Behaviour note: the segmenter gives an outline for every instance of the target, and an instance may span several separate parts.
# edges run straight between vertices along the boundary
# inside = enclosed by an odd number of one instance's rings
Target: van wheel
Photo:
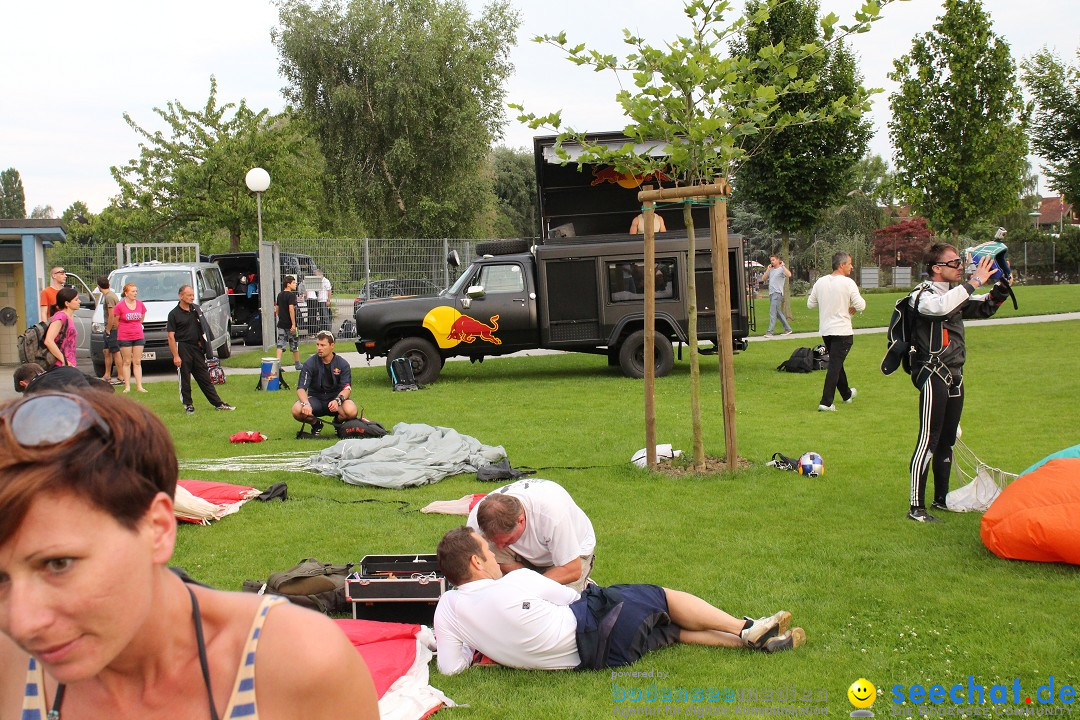
[[[218,351],[218,357],[221,359],[228,359],[232,354],[231,346],[232,336],[232,330],[231,325],[227,325],[227,330],[225,334],[226,340]]]
[[[644,377],[644,348],[645,330],[640,330],[631,334],[624,342],[619,351],[619,364],[624,375],[631,378],[639,379]],[[674,365],[674,352],[670,340],[660,333],[654,331],[655,342],[654,364],[656,377],[663,377],[670,373]]]
[[[408,358],[412,366],[416,382],[421,385],[430,384],[436,380],[441,371],[443,364],[443,358],[433,345],[425,339],[418,337],[407,337],[400,340],[392,346],[387,356],[386,369],[389,377],[391,373],[391,363],[398,358]]]
[[[105,372],[105,364],[103,355],[99,356],[96,355],[92,357],[92,361],[94,372],[96,377],[103,377]]]
[[[499,239],[477,243],[476,248],[476,254],[480,256],[489,255],[504,255],[529,252],[531,241],[524,239]]]

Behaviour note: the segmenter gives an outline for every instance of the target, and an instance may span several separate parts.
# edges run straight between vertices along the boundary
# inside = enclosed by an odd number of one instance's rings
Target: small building
[[[39,321],[39,295],[46,285],[45,247],[58,240],[65,240],[66,234],[57,219],[0,219],[0,365],[14,365],[18,363],[16,340],[26,327]]]
[[[1072,205],[1065,201],[1062,195],[1057,196],[1041,197],[1037,215],[1032,213],[1034,224],[1040,229],[1056,235],[1061,232],[1064,226],[1075,225],[1077,221],[1077,217]]]

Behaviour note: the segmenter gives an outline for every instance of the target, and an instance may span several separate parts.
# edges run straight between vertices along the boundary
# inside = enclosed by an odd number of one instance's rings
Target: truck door
[[[503,353],[536,346],[538,339],[534,293],[531,280],[521,262],[506,261],[481,265],[475,276],[471,278],[466,288],[480,286],[484,291],[479,297],[472,297],[467,307],[458,308],[461,313],[490,328],[498,327],[490,332],[491,336],[501,341],[498,345],[498,352]],[[476,338],[478,351],[486,350],[486,331]]]

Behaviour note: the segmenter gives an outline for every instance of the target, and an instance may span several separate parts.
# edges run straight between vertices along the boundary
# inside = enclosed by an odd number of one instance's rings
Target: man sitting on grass
[[[616,585],[605,588],[590,584],[582,594],[529,569],[517,569],[504,576],[487,542],[469,527],[460,527],[447,532],[437,546],[438,565],[448,581],[457,587],[440,597],[434,617],[439,671],[448,675],[465,671],[481,653],[501,665],[524,669],[597,669],[631,664],[649,652],[678,642],[721,647],[751,648],[769,653],[802,646],[806,635],[801,628],[789,629],[791,614],[783,610],[763,619],[735,618],[694,595],[653,585]]]
[[[297,384],[297,400],[292,409],[293,417],[303,423],[312,424],[312,434],[319,435],[324,424],[320,416],[330,416],[341,422],[358,417],[357,405],[349,398],[351,394],[351,367],[348,362],[334,353],[335,339],[330,331],[320,331],[316,336],[316,353],[303,364]]]

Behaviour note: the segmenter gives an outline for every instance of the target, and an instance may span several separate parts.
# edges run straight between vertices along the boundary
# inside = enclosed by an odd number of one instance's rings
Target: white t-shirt
[[[538,568],[554,567],[564,565],[579,557],[592,554],[595,550],[596,540],[592,523],[567,492],[559,484],[549,480],[537,479],[524,479],[498,489],[493,493],[504,493],[516,498],[521,502],[525,510],[526,524],[522,536],[508,548]],[[480,533],[477,515],[480,502],[470,512],[466,525]]]
[[[819,308],[819,331],[822,336],[834,336],[853,335],[853,331],[849,307],[853,307],[861,313],[867,305],[859,292],[858,287],[850,277],[830,274],[819,278],[815,284],[807,301],[808,308]]]
[[[439,672],[448,675],[462,672],[471,665],[473,652],[477,650],[502,665],[523,669],[559,669],[574,668],[580,664],[576,639],[576,620],[569,605],[579,597],[576,591],[531,570],[519,568],[497,580],[486,579],[469,582],[443,594],[438,603],[434,617],[434,629],[437,643]]]

